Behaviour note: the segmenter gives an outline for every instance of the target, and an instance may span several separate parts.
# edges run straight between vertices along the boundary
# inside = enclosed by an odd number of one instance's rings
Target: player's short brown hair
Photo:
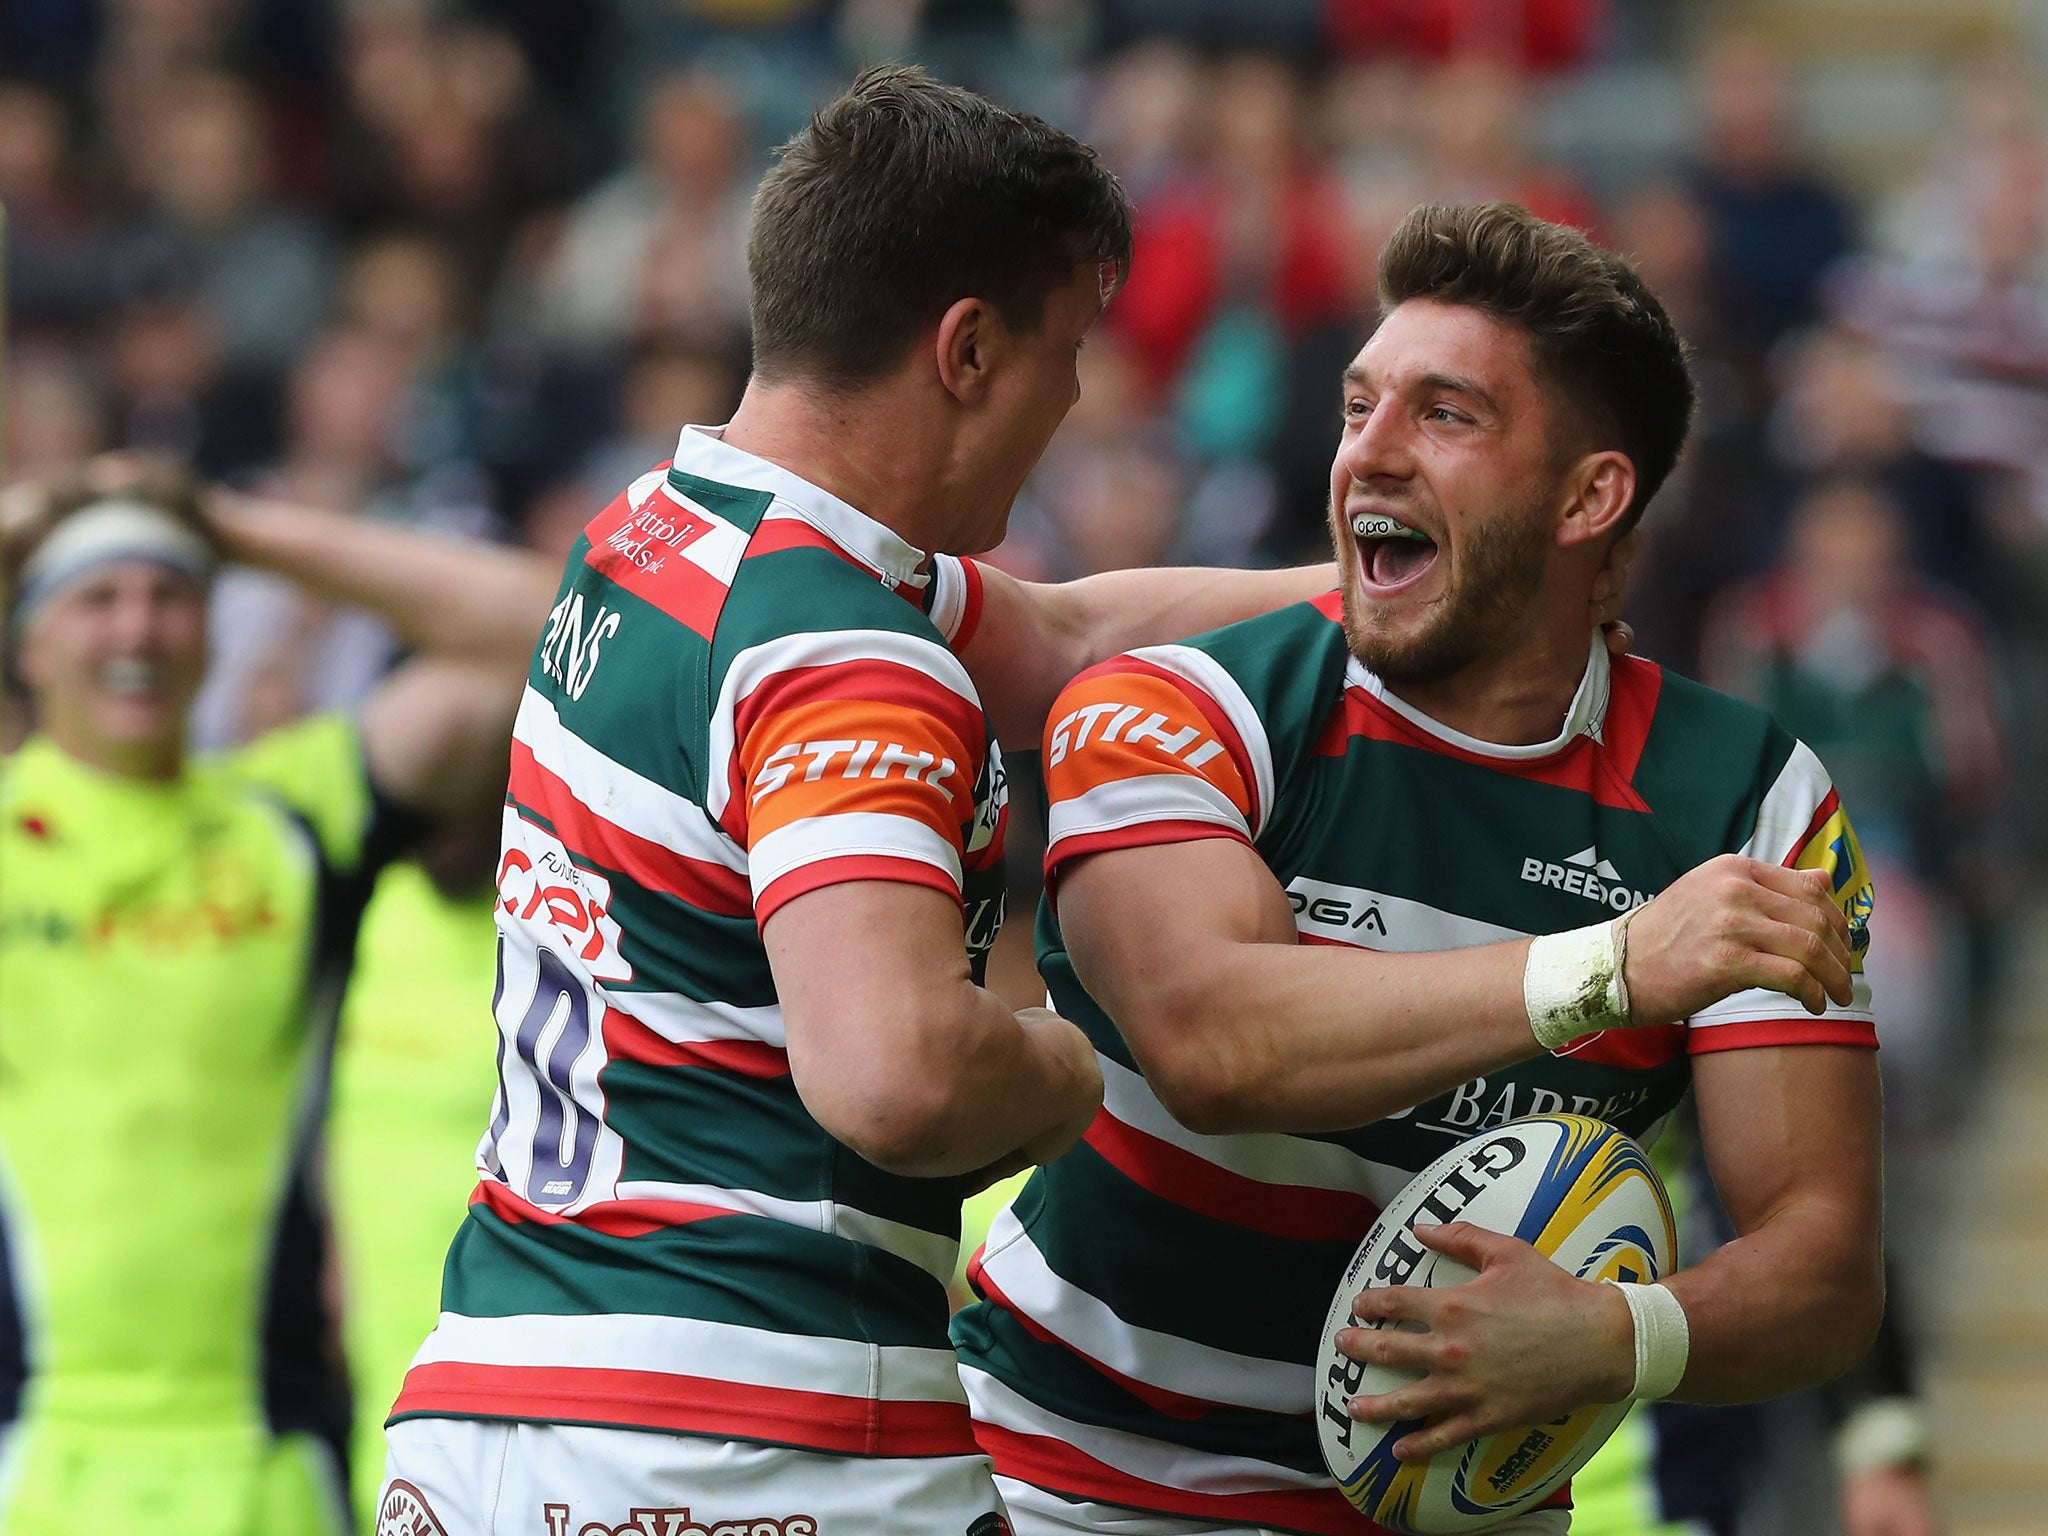
[[[962,297],[985,298],[1007,324],[1027,332],[1042,324],[1044,300],[1085,266],[1129,267],[1132,222],[1129,200],[1089,146],[1034,116],[1004,109],[966,90],[934,81],[919,69],[893,66],[868,70],[783,147],[755,196],[748,254],[755,371],[765,379],[807,378],[834,387],[856,387],[898,367],[916,336]]]
[[[1380,255],[1378,278],[1381,313],[1416,298],[1468,306],[1525,330],[1532,339],[1538,366],[1576,413],[1592,448],[1615,448],[1627,455],[1636,470],[1636,491],[1622,526],[1631,528],[1673,467],[1690,429],[1696,397],[1687,348],[1661,304],[1626,258],[1600,248],[1577,229],[1541,220],[1517,204],[1499,203],[1418,206],[1401,221]]]

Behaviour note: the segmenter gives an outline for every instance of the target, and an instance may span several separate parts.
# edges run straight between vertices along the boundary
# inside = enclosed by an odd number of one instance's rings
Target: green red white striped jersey
[[[1464,1137],[1529,1112],[1590,1113],[1640,1136],[1680,1100],[1693,1053],[1804,1042],[1875,1045],[1868,989],[1859,976],[1854,1004],[1813,1018],[1776,993],[1744,992],[1675,1027],[1596,1034],[1356,1130],[1333,1134],[1197,1136],[1168,1115],[1109,1020],[1075,979],[1051,900],[1040,912],[1039,956],[1055,1008],[1090,1032],[1105,1076],[1105,1107],[1079,1147],[1037,1175],[995,1225],[970,1274],[982,1299],[954,1324],[978,1433],[1000,1472],[1070,1496],[1228,1524],[1345,1536],[1375,1529],[1330,1486],[1316,1447],[1312,1367],[1322,1319],[1349,1257],[1382,1206],[1422,1167]],[[1758,711],[1596,644],[1564,728],[1551,743],[1507,749],[1459,736],[1407,707],[1347,653],[1335,594],[1186,643],[1139,650],[1083,673],[1054,705],[1045,745],[1050,878],[1087,853],[1201,838],[1234,838],[1256,847],[1290,897],[1301,943],[1434,951],[1575,928],[1638,904],[1705,859],[1726,851],[1829,870],[1859,936],[1871,902],[1862,856],[1819,761]]]
[[[868,1164],[819,1126],[795,1092],[760,925],[789,899],[836,882],[877,879],[925,884],[958,898],[977,967],[1001,920],[1006,778],[974,688],[955,656],[979,617],[980,577],[966,561],[925,557],[883,526],[789,472],[688,428],[673,463],[638,479],[579,539],[533,664],[514,732],[497,900],[499,1089],[478,1155],[480,1182],[446,1263],[441,1320],[411,1368],[392,1417],[432,1415],[583,1423],[762,1441],[848,1454],[911,1456],[970,1453],[975,1446],[945,1329],[964,1181],[897,1177]]]

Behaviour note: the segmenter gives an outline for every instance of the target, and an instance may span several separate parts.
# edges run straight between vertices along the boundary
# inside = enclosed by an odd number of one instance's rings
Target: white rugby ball
[[[1390,1392],[1416,1378],[1413,1373],[1353,1361],[1336,1350],[1335,1334],[1354,1323],[1350,1309],[1360,1290],[1395,1285],[1452,1287],[1474,1277],[1470,1268],[1420,1245],[1413,1226],[1462,1221],[1524,1239],[1572,1274],[1588,1280],[1650,1281],[1670,1273],[1675,1261],[1675,1231],[1669,1198],[1641,1146],[1603,1121],[1575,1115],[1546,1115],[1515,1121],[1466,1140],[1419,1173],[1383,1211],[1348,1267],[1326,1318],[1317,1363],[1317,1423],[1324,1461],[1344,1495],[1367,1517],[1394,1530],[1436,1536],[1482,1530],[1538,1505],[1584,1464],[1625,1417],[1629,1402],[1589,1405],[1548,1424],[1497,1432],[1448,1449],[1426,1462],[1399,1463],[1392,1446],[1422,1421],[1377,1424],[1353,1421],[1344,1407],[1350,1397]]]

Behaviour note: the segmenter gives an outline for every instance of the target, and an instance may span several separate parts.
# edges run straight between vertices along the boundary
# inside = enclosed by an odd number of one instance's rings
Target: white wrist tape
[[[1555,1050],[1574,1038],[1609,1028],[1627,1027],[1632,1021],[1624,973],[1628,916],[1570,931],[1536,937],[1528,950],[1523,984],[1525,1007],[1535,1039],[1548,1050]]]
[[[1639,1284],[1609,1281],[1621,1291],[1631,1314],[1634,1331],[1635,1378],[1631,1398],[1638,1401],[1659,1400],[1676,1390],[1686,1370],[1689,1356],[1689,1328],[1683,1308],[1677,1297],[1662,1284]]]
[[[1929,1455],[1929,1436],[1923,1413],[1915,1400],[1902,1397],[1887,1397],[1868,1402],[1850,1414],[1835,1436],[1834,1451],[1836,1471],[1844,1476],[1885,1468],[1906,1468],[1924,1465]]]

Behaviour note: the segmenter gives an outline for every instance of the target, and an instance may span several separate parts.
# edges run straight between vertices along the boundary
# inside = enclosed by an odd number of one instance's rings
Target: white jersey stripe
[[[960,852],[936,830],[915,818],[875,812],[845,812],[802,818],[755,841],[749,861],[753,892],[757,901],[773,882],[810,864],[841,858],[875,856],[914,860],[944,871],[957,889],[964,881]]]
[[[1087,1358],[1131,1380],[1185,1397],[1279,1413],[1304,1413],[1313,1399],[1314,1371],[1307,1366],[1246,1356],[1130,1324],[1095,1297],[1065,1281],[1052,1270],[1009,1208],[1002,1210],[992,1224],[981,1263],[988,1280],[1023,1314]]]
[[[1287,887],[1298,931],[1314,937],[1384,952],[1430,952],[1478,946],[1528,937],[1526,933],[1434,907],[1422,902],[1367,889],[1296,876]]]
[[[676,489],[663,473],[659,483],[659,492],[694,516],[711,524],[710,531],[681,545],[674,553],[705,571],[725,587],[731,586],[752,535]]]
[[[607,987],[600,983],[595,987],[605,1002],[627,1014],[661,1038],[680,1045],[716,1041],[756,1041],[779,1048],[786,1048],[787,1041],[780,1005],[746,1007],[720,1002],[703,1002],[675,992],[636,991]]]
[[[1768,863],[1780,864],[1797,852],[1817,812],[1832,789],[1830,777],[1817,756],[1802,742],[1798,743],[1760,804],[1756,826],[1740,853]]]
[[[1128,654],[1184,678],[1210,697],[1221,709],[1237,733],[1250,760],[1255,805],[1252,835],[1255,839],[1263,830],[1272,811],[1276,783],[1270,743],[1262,720],[1237,680],[1215,659],[1204,652],[1179,644],[1135,649]]]
[[[737,873],[746,870],[746,854],[715,824],[702,807],[617,762],[576,735],[561,718],[552,701],[529,685],[524,691],[514,725],[514,738],[529,749],[540,766],[574,787],[575,795],[589,810],[629,832],[691,858],[718,864]]]
[[[1365,1159],[1337,1144],[1277,1133],[1242,1133],[1225,1136],[1206,1136],[1186,1129],[1163,1107],[1142,1076],[1098,1052],[1104,1084],[1104,1109],[1117,1121],[1235,1175],[1266,1184],[1361,1194],[1382,1206],[1410,1181],[1412,1173]]]
[[[1077,796],[1052,803],[1048,825],[1048,856],[1057,856],[1066,840],[1162,821],[1194,821],[1219,825],[1249,838],[1252,834],[1244,816],[1223,791],[1194,773],[1163,773],[1111,780]]]
[[[764,1217],[809,1230],[830,1233],[886,1251],[936,1276],[943,1284],[950,1281],[958,1260],[959,1240],[892,1221],[835,1202],[790,1200],[752,1191],[650,1180],[621,1180],[606,1199],[667,1202],[710,1207]]]
[[[963,1395],[951,1350],[874,1346],[858,1340],[783,1333],[699,1319],[632,1314],[572,1315],[543,1314],[479,1317],[444,1312],[412,1363],[417,1366],[445,1362],[490,1366],[648,1371],[694,1377],[712,1375],[735,1384],[899,1401],[960,1401]]]

